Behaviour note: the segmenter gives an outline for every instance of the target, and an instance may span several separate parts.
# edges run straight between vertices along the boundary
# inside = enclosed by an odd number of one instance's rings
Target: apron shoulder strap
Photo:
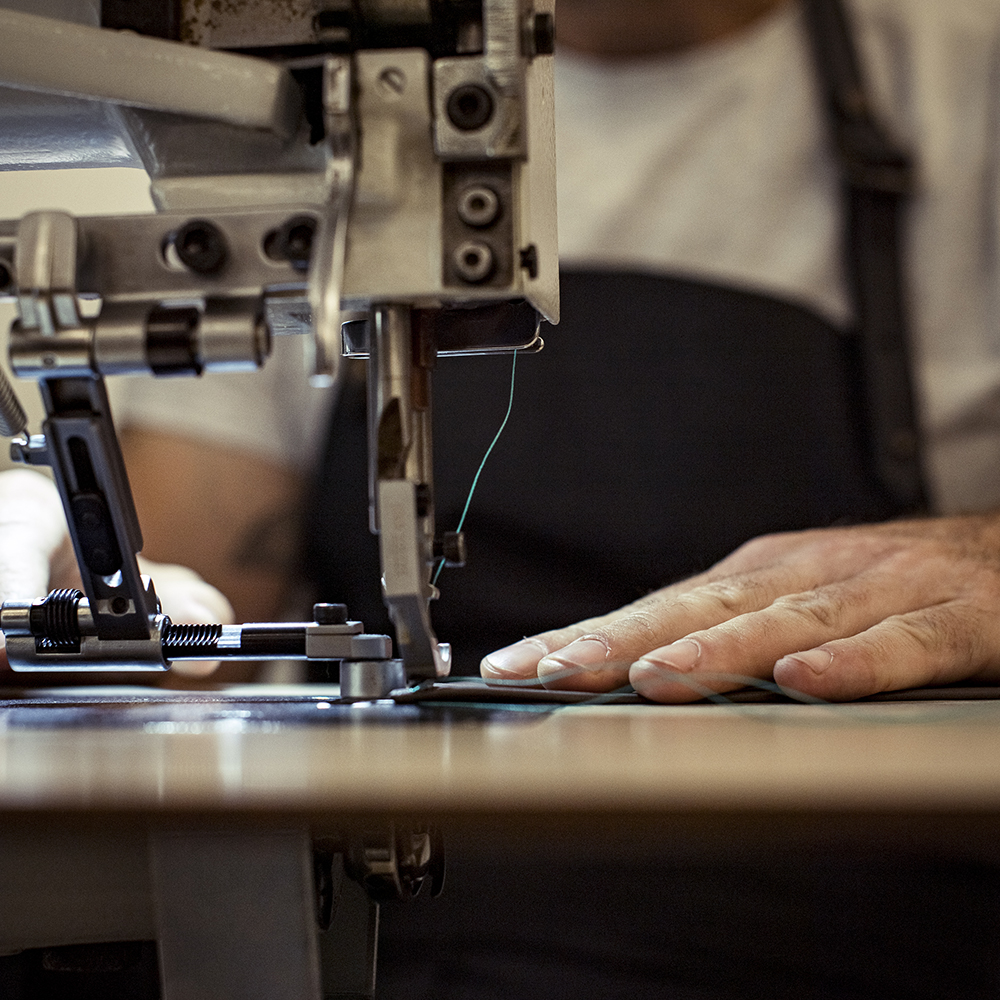
[[[927,507],[910,353],[901,242],[901,217],[913,188],[914,166],[911,157],[896,144],[872,107],[843,0],[802,0],[811,50],[845,195],[847,274],[855,311],[869,458],[874,473],[891,498],[905,511],[920,512]]]

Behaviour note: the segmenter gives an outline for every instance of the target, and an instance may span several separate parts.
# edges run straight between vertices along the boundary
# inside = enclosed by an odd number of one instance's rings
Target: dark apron
[[[839,0],[803,0],[805,20],[844,196],[845,270],[858,328],[842,333],[808,309],[761,295],[643,272],[562,271],[562,317],[541,354],[518,359],[513,415],[483,474],[466,523],[468,565],[441,575],[442,596],[432,610],[438,637],[453,644],[456,673],[476,673],[483,654],[526,635],[610,610],[680,577],[706,568],[744,541],[766,532],[878,520],[922,507],[923,497],[908,361],[898,219],[913,171],[870,108],[848,24]],[[370,631],[392,632],[380,597],[377,541],[368,534],[364,376],[360,363],[352,362],[330,429],[325,456],[306,516],[306,571],[322,600],[345,601]],[[433,385],[435,492],[438,532],[456,527],[475,471],[507,408],[511,360],[507,357],[440,358]]]

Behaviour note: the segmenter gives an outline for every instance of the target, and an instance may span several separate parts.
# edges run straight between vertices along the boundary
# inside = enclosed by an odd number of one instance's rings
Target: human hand
[[[826,700],[851,700],[881,691],[969,680],[1000,682],[1000,514],[892,522],[880,525],[814,530],[764,536],[750,541],[703,574],[655,592],[613,613],[522,640],[483,659],[482,672],[486,680],[514,682],[538,678],[545,686],[600,692],[631,683],[640,694],[657,701],[682,702],[743,686],[739,678],[772,679],[787,690]]]
[[[31,470],[17,469],[0,473],[0,600],[33,600],[44,595],[54,588],[81,587],[81,582],[58,493],[51,480]],[[186,567],[155,563],[140,558],[140,571],[153,576],[163,610],[177,623],[233,622],[233,612],[228,599]],[[173,668],[175,672],[198,676],[211,672],[217,663],[206,661],[179,661]],[[0,634],[0,665],[6,665]]]

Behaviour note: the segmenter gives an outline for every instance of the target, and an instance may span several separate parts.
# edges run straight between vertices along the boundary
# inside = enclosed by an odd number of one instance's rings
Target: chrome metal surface
[[[309,660],[384,660],[392,657],[392,642],[388,636],[362,633],[360,623],[350,623],[350,630],[345,626],[333,626],[316,624],[307,626],[305,640],[305,655]]]
[[[270,351],[267,328],[261,320],[259,300],[210,299],[201,317],[197,333],[198,355],[205,371],[253,371],[263,364]]]
[[[297,126],[300,112],[299,91],[288,71],[273,62],[199,48],[125,32],[102,29],[0,8],[0,83],[33,90],[101,100],[177,114],[206,118],[290,136]]]
[[[152,617],[149,639],[101,639],[95,634],[81,635],[78,652],[59,650],[48,652],[40,651],[34,635],[6,634],[6,652],[11,669],[17,672],[60,671],[164,671],[170,666],[164,657],[161,644],[161,634],[165,618],[160,615]]]
[[[372,528],[378,532],[384,599],[397,634],[397,641],[408,675],[421,678],[447,675],[451,660],[437,641],[430,620],[428,602],[437,594],[430,582],[434,543],[433,470],[431,447],[431,404],[429,358],[414,341],[410,310],[400,306],[382,306],[373,311],[370,330],[369,391],[369,469],[372,509]]]
[[[385,697],[392,691],[407,685],[407,674],[402,660],[394,659],[367,661],[343,661],[340,666],[340,695],[342,699],[358,701],[376,700]]]
[[[354,195],[357,145],[352,88],[352,64],[349,57],[328,56],[323,63],[323,106],[328,154],[325,179],[326,197],[313,240],[312,259],[309,270],[308,289],[313,328],[314,361],[313,380],[318,384],[331,384],[340,354],[340,329],[341,303],[347,256],[348,221]]]
[[[130,372],[174,374],[256,367],[267,354],[272,333],[312,332],[317,379],[331,382],[341,348],[341,309],[375,310],[372,362],[373,521],[381,524],[386,599],[397,626],[403,661],[416,677],[443,676],[449,669],[449,648],[435,639],[428,613],[434,538],[429,374],[435,345],[426,323],[414,342],[409,310],[529,300],[554,319],[557,313],[554,226],[554,163],[544,142],[551,139],[550,60],[532,60],[524,42],[531,12],[518,0],[485,0],[481,10],[461,13],[453,57],[434,60],[422,45],[438,9],[428,0],[334,0],[317,14],[305,0],[249,0],[238,10],[185,3],[182,39],[196,46],[0,10],[0,73],[19,84],[117,102],[106,114],[126,125],[151,177],[159,215],[80,218],[50,211],[26,217],[18,227],[0,222],[0,294],[18,292],[21,320],[10,338],[14,370],[39,379],[47,410],[46,437],[22,438],[13,449],[31,464],[52,463],[73,528],[100,641],[126,642],[112,609],[124,600],[136,630],[136,661],[149,661],[144,623],[151,610],[133,562],[141,540],[100,376]],[[277,62],[210,50],[221,45],[253,49],[279,44],[349,43],[347,13],[405,35],[411,25],[415,47],[320,55],[305,53],[295,67],[321,71],[322,121],[304,119],[289,71]],[[306,639],[323,658],[380,659],[390,653],[386,637],[316,635]],[[439,327],[445,353],[502,349],[509,338],[457,336]],[[303,219],[315,227],[308,247],[275,254],[275,234]],[[469,120],[447,110],[457,88],[486,96]],[[0,386],[0,421],[19,434],[24,422]],[[470,156],[485,166],[454,179],[464,166],[443,161]],[[100,312],[79,316],[79,295],[99,298]],[[93,653],[94,643],[85,635],[80,655]],[[72,441],[85,442],[84,454],[72,456]],[[126,652],[108,647],[116,661],[126,662]]]

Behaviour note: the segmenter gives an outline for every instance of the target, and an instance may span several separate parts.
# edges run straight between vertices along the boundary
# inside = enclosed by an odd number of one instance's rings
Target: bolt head
[[[348,617],[348,610],[346,604],[322,602],[313,605],[313,614],[314,620],[317,624],[328,625],[346,624]]]

